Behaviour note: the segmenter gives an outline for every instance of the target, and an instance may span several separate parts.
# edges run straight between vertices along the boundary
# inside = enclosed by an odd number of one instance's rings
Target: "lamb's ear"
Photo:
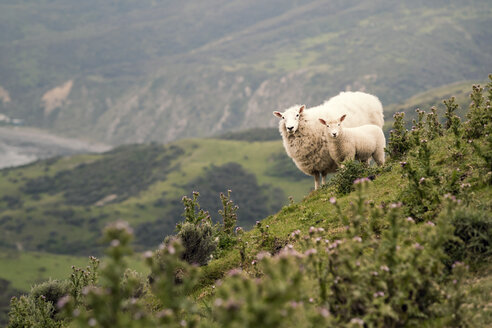
[[[282,113],[281,113],[277,111],[273,111],[273,115],[278,117],[281,118],[282,118]]]
[[[340,117],[340,122],[343,122],[346,117],[346,114],[344,114],[344,115]]]
[[[319,122],[323,124],[324,125],[326,125],[326,121],[324,119],[320,118],[319,117]]]
[[[305,105],[302,105],[299,109],[299,114],[301,114],[305,108]]]

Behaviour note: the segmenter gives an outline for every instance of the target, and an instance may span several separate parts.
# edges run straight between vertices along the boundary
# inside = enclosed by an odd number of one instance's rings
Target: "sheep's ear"
[[[282,118],[282,113],[281,113],[277,111],[273,111],[273,115],[278,117],[281,118]]]
[[[299,109],[299,114],[301,114],[305,108],[305,105],[302,105]]]
[[[346,117],[346,114],[344,114],[344,115],[340,117],[340,122],[343,122]]]
[[[326,121],[324,119],[320,118],[319,119],[320,123],[323,123],[321,124],[326,125]]]

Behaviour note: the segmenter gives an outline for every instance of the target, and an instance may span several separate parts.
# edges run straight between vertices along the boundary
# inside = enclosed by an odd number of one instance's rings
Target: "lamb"
[[[379,166],[383,165],[385,160],[384,155],[385,142],[385,137],[381,127],[374,125],[364,125],[353,128],[348,128],[341,126],[347,116],[344,114],[338,120],[326,122],[323,118],[319,118],[319,122],[323,125],[327,127],[327,137],[329,153],[339,167],[343,161],[348,159],[350,160],[357,159],[362,162],[369,164],[371,156]]]
[[[304,105],[296,105],[283,112],[274,111],[273,114],[281,119],[279,123],[279,130],[283,140],[283,144],[288,156],[292,158],[297,167],[304,173],[314,177],[315,190],[319,188],[319,179],[321,174],[321,183],[325,184],[326,174],[336,172],[337,166],[330,155],[326,139],[326,130],[318,121],[319,117],[328,117],[337,118],[344,114],[350,114],[345,123],[347,127],[353,127],[365,124],[373,124],[382,127],[384,123],[382,105],[378,98],[372,95],[360,92],[343,92],[320,105],[306,110]]]

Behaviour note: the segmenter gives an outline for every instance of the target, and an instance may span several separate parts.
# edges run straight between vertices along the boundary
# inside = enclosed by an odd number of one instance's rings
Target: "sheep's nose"
[[[336,137],[337,135],[337,133],[332,133],[333,137]]]
[[[293,130],[293,127],[287,127],[288,130],[291,131]]]

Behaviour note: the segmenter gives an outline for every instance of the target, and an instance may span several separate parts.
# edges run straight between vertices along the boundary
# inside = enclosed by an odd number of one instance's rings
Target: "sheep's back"
[[[321,105],[310,109],[313,115],[318,115],[318,118],[323,118],[328,121],[333,121],[338,119],[343,115],[347,115],[344,121],[344,125],[347,127],[355,127],[367,124],[373,124],[382,127],[384,123],[383,110],[382,104],[376,96],[361,92],[341,92],[340,94],[330,99]]]

